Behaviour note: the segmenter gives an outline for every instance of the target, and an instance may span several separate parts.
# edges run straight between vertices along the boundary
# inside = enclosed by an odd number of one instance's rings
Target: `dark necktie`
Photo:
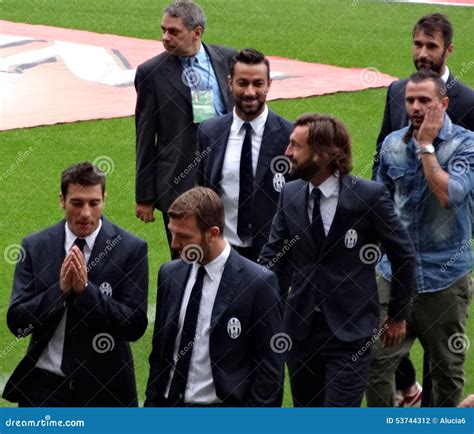
[[[326,237],[325,235],[323,223],[320,211],[321,190],[318,188],[313,188],[311,195],[313,199],[313,210],[311,226],[312,231],[315,242],[318,248],[321,248],[322,244],[323,244]]]
[[[74,312],[68,309],[66,316],[66,322],[64,338],[62,359],[61,364],[61,369],[63,373],[67,376],[73,372],[74,368],[74,346],[72,333],[75,327],[76,322],[74,318]],[[81,238],[76,238],[74,243],[81,251],[84,255],[84,248],[86,244],[85,239]]]
[[[186,310],[178,352],[178,357],[168,396],[171,405],[175,405],[183,402],[188,376],[192,353],[196,339],[196,328],[201,299],[203,284],[203,280],[206,273],[204,266],[200,266],[197,271],[196,280],[193,286]]]
[[[240,239],[244,242],[251,241],[252,237],[252,225],[251,227],[253,210],[253,180],[252,157],[252,140],[251,136],[252,128],[250,124],[246,122],[243,125],[246,131],[242,147],[240,163],[239,201],[237,232]]]

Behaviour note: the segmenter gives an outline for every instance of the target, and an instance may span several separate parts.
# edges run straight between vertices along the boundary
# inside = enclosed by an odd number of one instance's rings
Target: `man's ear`
[[[211,238],[219,238],[221,234],[220,231],[220,229],[216,226],[214,226],[210,228],[209,231]]]
[[[59,196],[61,207],[63,209],[65,209],[65,202],[66,200],[62,193],[60,193]]]
[[[446,60],[451,54],[454,48],[454,46],[451,42],[451,44],[449,44],[445,51],[445,62]]]
[[[232,92],[232,79],[231,75],[228,75],[227,79],[228,81],[228,86],[231,92]]]
[[[446,96],[440,100],[440,104],[443,110],[446,111],[448,107],[449,103],[449,98]]]
[[[199,25],[194,29],[193,28],[194,35],[196,38],[201,39],[203,34],[203,27]]]

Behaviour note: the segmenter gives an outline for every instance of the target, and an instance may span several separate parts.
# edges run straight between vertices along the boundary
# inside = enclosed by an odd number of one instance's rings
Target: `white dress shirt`
[[[215,300],[225,266],[231,250],[230,245],[226,241],[226,246],[219,256],[205,266],[206,273],[203,280],[203,286],[196,328],[196,336],[193,345],[190,365],[184,399],[185,403],[202,404],[220,403],[222,401],[217,397],[213,379],[210,356],[210,323]],[[199,264],[193,264],[184,292],[178,323],[179,331],[176,338],[173,355],[174,365],[171,370],[165,395],[167,399],[178,358],[178,354],[183,326],[187,307],[193,286],[195,282]]]
[[[67,306],[60,321],[48,344],[43,351],[37,362],[36,367],[43,369],[58,375],[64,376],[61,367],[63,353],[64,343],[67,312]],[[86,243],[84,249],[85,262],[88,262],[97,237],[102,225],[102,220],[100,220],[98,228],[95,231],[85,238]],[[64,242],[65,254],[67,255],[72,248],[77,237],[74,233],[73,235],[66,222],[65,227],[65,244]]]
[[[320,208],[321,216],[324,228],[325,234],[327,236],[334,218],[336,211],[338,200],[340,186],[339,183],[339,174],[335,174],[330,176],[318,187],[321,191]],[[309,181],[309,191],[308,210],[309,220],[311,223],[313,214],[314,200],[311,195],[313,189],[317,188]]]
[[[225,222],[224,235],[227,240],[233,245],[241,247],[249,247],[251,242],[244,243],[237,234],[239,196],[240,174],[240,162],[241,152],[245,135],[245,128],[242,127],[245,121],[238,117],[234,107],[233,119],[227,144],[222,170],[221,190],[222,192],[221,197],[225,211]],[[253,175],[255,176],[265,125],[268,115],[268,107],[265,105],[263,112],[256,118],[250,122],[252,129],[252,161]]]

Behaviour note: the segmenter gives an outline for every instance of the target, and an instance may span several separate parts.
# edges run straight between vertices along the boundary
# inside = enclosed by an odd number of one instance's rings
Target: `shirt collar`
[[[204,266],[207,274],[211,281],[218,277],[225,265],[230,254],[231,249],[229,244],[225,239],[225,247],[221,253],[215,259]],[[195,263],[193,266],[197,273],[197,267],[201,264]]]
[[[331,174],[323,183],[318,186],[322,194],[325,198],[329,198],[332,194],[334,194],[339,185],[339,173],[334,173],[336,174]],[[310,181],[309,184],[309,194],[311,195],[313,189],[316,188]]]
[[[265,103],[264,109],[260,115],[251,121],[249,122],[255,135],[262,134],[268,115],[268,107]],[[241,131],[243,125],[246,121],[242,120],[237,114],[234,106],[233,113],[234,124],[237,132]]]
[[[445,84],[447,83],[449,76],[449,69],[447,65],[445,65],[445,72],[441,77]]]
[[[65,233],[66,237],[65,242],[65,247],[68,252],[71,249],[77,237],[69,228],[66,221],[65,226]],[[90,251],[94,248],[95,241],[102,226],[102,219],[100,219],[99,224],[96,230],[86,237],[85,238],[86,244]]]
[[[204,65],[207,59],[207,57],[205,49],[202,43],[200,43],[200,47],[197,53],[193,56],[179,56],[179,58],[181,62],[184,66],[189,66],[189,59],[194,56],[195,62],[196,62],[201,65]]]

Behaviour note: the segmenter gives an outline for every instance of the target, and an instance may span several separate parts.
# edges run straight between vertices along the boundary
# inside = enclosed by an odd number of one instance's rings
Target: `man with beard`
[[[305,114],[296,120],[285,155],[291,160],[291,174],[301,179],[286,184],[280,194],[280,199],[268,242],[262,252],[260,262],[275,272],[280,281],[284,279],[285,267],[289,264],[292,272],[291,291],[286,299],[285,314],[285,330],[292,341],[292,348],[287,357],[294,406],[359,406],[366,387],[372,345],[378,337],[388,346],[396,345],[404,339],[406,318],[414,279],[414,253],[412,244],[394,211],[388,190],[381,184],[348,175],[352,169],[351,142],[347,128],[334,117],[316,114]],[[392,295],[388,313],[379,330],[379,310],[374,266],[381,254],[379,241],[393,263],[395,277],[392,282]]]
[[[168,210],[173,248],[180,252],[181,258],[164,264],[159,270],[155,325],[145,406],[281,406],[284,359],[275,339],[282,335],[282,322],[277,280],[273,273],[239,255],[230,246],[223,236],[224,222],[224,207],[217,194],[208,188],[196,187],[179,196]]]
[[[225,237],[238,252],[253,261],[257,260],[263,246],[268,238],[280,191],[285,182],[285,176],[289,171],[289,163],[283,155],[291,132],[291,123],[269,110],[266,104],[266,97],[271,85],[269,61],[263,54],[253,49],[247,48],[238,53],[232,66],[228,85],[234,99],[235,105],[233,113],[209,120],[200,125],[198,136],[199,145],[203,160],[198,178],[198,184],[211,188],[219,194],[224,204],[225,212]]]
[[[394,370],[402,356],[406,355],[417,336],[429,359],[429,367],[432,380],[431,406],[455,406],[459,403],[464,383],[464,364],[466,353],[465,330],[471,295],[471,284],[470,273],[472,267],[471,238],[472,232],[470,194],[474,189],[474,133],[452,123],[446,112],[448,105],[445,84],[438,74],[428,70],[421,70],[411,76],[406,87],[405,104],[411,125],[389,135],[382,145],[378,179],[387,186],[392,194],[396,211],[414,243],[416,254],[416,294],[411,315],[409,319],[407,336],[400,346],[391,349],[376,347],[370,373],[370,387],[367,393],[368,404],[372,406],[393,406]],[[381,291],[386,292],[383,287],[394,281],[390,267],[391,260],[384,257],[379,265],[383,278],[378,280]]]
[[[414,64],[417,70],[426,69],[432,70],[440,75],[446,85],[449,102],[447,113],[453,123],[474,132],[474,91],[467,85],[459,81],[449,70],[446,61],[453,50],[453,28],[447,16],[439,13],[435,13],[423,17],[416,23],[413,29],[413,45],[412,50]],[[380,149],[384,140],[391,132],[396,131],[408,125],[409,120],[405,108],[405,90],[408,79],[392,82],[388,89],[384,114],[381,130],[377,139],[376,152],[373,165],[372,178],[376,179],[380,156]]]
[[[154,221],[154,208],[162,210],[169,243],[171,242],[170,235],[167,229],[167,218],[166,211],[175,198],[185,191],[195,186],[197,169],[196,155],[197,149],[197,129],[200,122],[204,119],[227,113],[232,110],[233,102],[227,83],[228,70],[236,50],[201,42],[206,22],[205,14],[198,5],[188,0],[179,0],[165,7],[161,24],[163,33],[162,40],[165,52],[148,60],[137,68],[135,83],[137,97],[135,118],[136,124],[136,216],[146,223]]]

